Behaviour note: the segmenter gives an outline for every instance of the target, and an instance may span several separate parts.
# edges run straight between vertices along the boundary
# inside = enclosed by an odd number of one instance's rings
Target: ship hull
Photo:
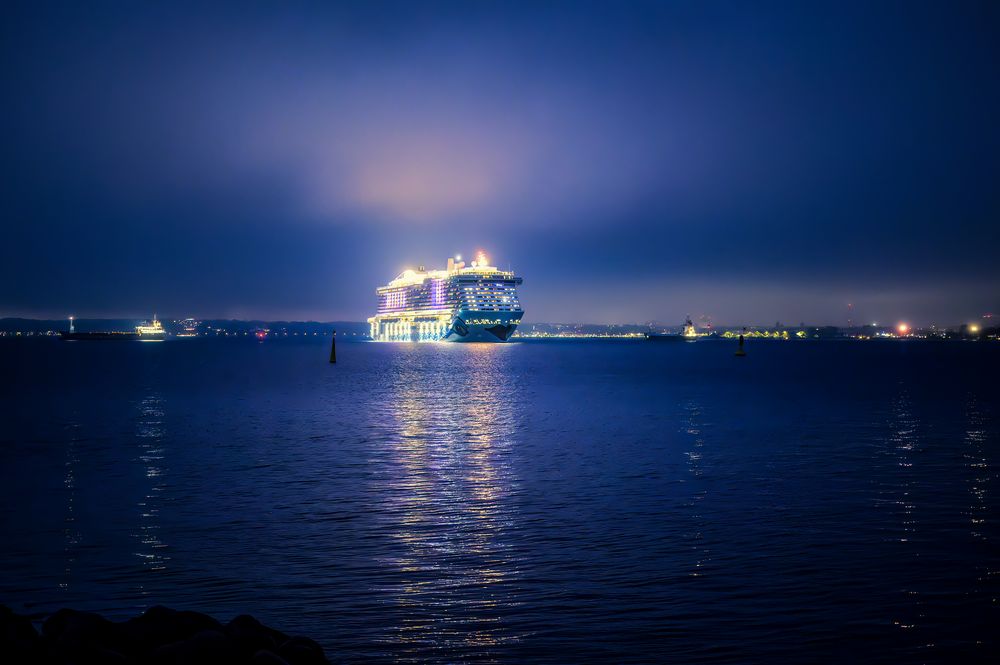
[[[646,339],[650,341],[661,342],[677,342],[686,341],[688,342],[695,341],[695,337],[684,336],[679,334],[659,333],[644,333]]]
[[[372,337],[375,341],[396,342],[447,342],[470,343],[500,343],[509,341],[521,319],[523,311],[498,312],[494,311],[472,311],[463,309],[452,315],[433,313],[413,313],[405,317],[393,316],[376,317],[370,320],[373,328]]]
[[[478,312],[462,310],[455,317],[451,326],[441,340],[447,342],[463,342],[499,343],[509,341],[521,319],[524,311],[504,312]]]
[[[73,332],[63,331],[59,333],[62,340],[69,341],[121,341],[136,340],[140,339],[139,335],[134,332]]]

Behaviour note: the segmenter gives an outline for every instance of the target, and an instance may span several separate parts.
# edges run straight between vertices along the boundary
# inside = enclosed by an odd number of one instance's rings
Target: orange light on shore
[[[906,323],[901,323],[897,325],[897,330],[900,335],[905,335],[909,334],[910,330],[910,326]]]

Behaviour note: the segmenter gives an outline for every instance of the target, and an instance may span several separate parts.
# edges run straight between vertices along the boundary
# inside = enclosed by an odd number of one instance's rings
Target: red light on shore
[[[897,330],[900,335],[905,335],[909,334],[910,330],[910,326],[905,323],[901,323],[897,325]]]

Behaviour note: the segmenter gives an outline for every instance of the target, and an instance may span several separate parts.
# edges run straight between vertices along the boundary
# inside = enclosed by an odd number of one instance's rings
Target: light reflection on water
[[[390,498],[384,521],[401,546],[395,555],[381,559],[388,569],[395,570],[391,584],[381,588],[398,605],[406,619],[385,640],[403,645],[453,648],[458,644],[488,653],[490,649],[514,638],[503,623],[504,614],[517,603],[512,586],[517,570],[503,533],[516,523],[516,512],[510,500],[518,481],[511,463],[511,445],[520,406],[517,385],[505,363],[510,347],[476,345],[463,355],[448,348],[441,351],[442,373],[429,376],[420,357],[410,356],[401,364],[383,403],[385,421],[391,424],[387,436],[396,470],[387,476],[385,490]]]
[[[990,502],[997,475],[991,464],[992,458],[996,453],[996,442],[990,440],[987,428],[989,421],[979,395],[969,394],[965,410],[967,425],[965,435],[966,450],[963,454],[970,474],[966,480],[969,496],[968,518],[970,536],[983,556],[972,564],[972,573],[975,577],[974,590],[969,594],[985,599],[988,595],[994,607],[997,602],[995,595],[1000,581],[1000,557],[991,557],[988,553],[996,551],[990,535],[996,532],[993,528],[995,506]]]
[[[990,517],[987,499],[993,474],[990,468],[985,427],[985,419],[975,395],[970,395],[966,406],[967,428],[965,435],[966,449],[963,455],[970,473],[967,483],[971,501],[969,508],[970,534],[973,538],[984,541],[988,540],[983,526]]]
[[[77,523],[76,510],[77,492],[76,467],[80,462],[76,448],[78,426],[71,425],[67,428],[72,430],[67,436],[66,440],[63,485],[65,489],[65,500],[63,533],[64,539],[64,562],[63,575],[58,584],[61,589],[66,590],[70,588],[77,552],[82,536]]]
[[[915,560],[911,565],[920,566],[920,550],[912,541],[918,536],[919,522],[916,515],[917,511],[913,496],[915,479],[920,471],[912,467],[919,454],[917,447],[919,423],[913,414],[910,400],[905,386],[901,386],[900,393],[894,401],[892,427],[889,440],[896,465],[894,484],[896,491],[894,512],[899,522],[898,541],[904,545],[899,556]],[[893,624],[904,630],[912,630],[923,617],[919,588],[920,580],[916,579],[900,591],[905,597],[901,615],[893,619]]]
[[[136,423],[136,440],[138,448],[138,462],[141,466],[145,482],[143,497],[137,503],[137,531],[132,534],[140,549],[135,554],[148,572],[165,571],[169,557],[165,554],[166,546],[161,540],[160,513],[166,488],[165,447],[166,439],[164,401],[159,395],[154,393],[144,398],[139,405],[139,416]],[[136,590],[143,596],[149,595],[144,580],[139,579]]]
[[[249,612],[286,631],[311,635],[344,661],[495,662],[921,662],[985,662],[998,623],[997,454],[1000,354],[983,345],[868,345],[755,343],[746,359],[734,363],[730,347],[709,342],[674,346],[604,342],[464,346],[344,344],[331,367],[325,343],[196,341],[147,345],[25,345],[0,359],[7,380],[0,387],[0,527],[0,602],[40,614],[68,605],[123,617],[156,602],[226,616]]]
[[[684,431],[690,438],[690,449],[685,452],[689,470],[692,476],[692,491],[687,505],[691,508],[692,530],[689,537],[692,542],[690,546],[696,557],[690,575],[695,578],[703,575],[703,567],[707,565],[710,559],[710,553],[704,542],[704,518],[702,505],[707,495],[707,490],[703,484],[698,482],[704,474],[703,463],[704,445],[702,408],[696,401],[689,401],[683,405],[684,415]]]

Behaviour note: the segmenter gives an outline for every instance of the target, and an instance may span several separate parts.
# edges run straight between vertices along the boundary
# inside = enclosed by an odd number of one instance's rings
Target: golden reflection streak
[[[504,588],[512,572],[502,539],[503,530],[512,523],[508,498],[516,481],[508,461],[516,408],[503,355],[505,349],[496,345],[470,345],[418,352],[401,362],[407,364],[395,384],[397,391],[387,397],[399,434],[393,438],[393,456],[401,465],[399,477],[390,479],[396,524],[394,537],[406,546],[406,554],[391,562],[404,579],[391,589],[398,604],[407,609],[407,623],[397,628],[396,641],[414,646],[423,644],[492,647],[506,640],[499,617],[490,611],[513,602]],[[427,376],[426,364],[436,362],[429,353],[447,353],[445,366],[450,374],[442,382]]]
[[[918,438],[917,429],[919,422],[913,413],[908,395],[904,391],[894,401],[892,428],[889,438],[892,453],[899,471],[899,478],[895,488],[896,496],[893,502],[900,518],[902,533],[897,541],[912,549],[911,541],[917,530],[916,508],[911,495],[914,483],[912,470]],[[923,618],[919,591],[914,588],[903,589],[904,594],[911,599],[914,617],[895,619],[891,622],[903,630],[915,629],[917,620]],[[911,551],[909,555],[918,557],[920,553]]]
[[[136,436],[138,440],[138,461],[148,482],[148,488],[142,499],[137,502],[138,514],[137,531],[132,534],[140,546],[135,556],[139,558],[145,571],[153,572],[165,570],[169,559],[164,553],[166,546],[160,538],[160,509],[163,492],[166,488],[164,477],[166,470],[163,465],[165,455],[164,402],[155,392],[144,398],[139,405],[139,416],[136,429]],[[141,581],[137,586],[140,594],[149,595]]]
[[[967,425],[965,436],[966,447],[963,456],[971,473],[969,484],[971,503],[969,507],[970,534],[975,540],[988,541],[984,527],[989,515],[989,506],[987,502],[988,488],[991,477],[986,445],[987,437],[985,429],[985,419],[980,409],[976,397],[970,395],[966,409]]]
[[[699,404],[690,400],[684,407],[685,414],[684,431],[690,438],[690,449],[684,453],[687,458],[688,469],[695,481],[699,480],[703,474],[702,462],[704,442],[702,408]],[[693,511],[691,517],[695,524],[695,531],[690,535],[693,541],[692,548],[696,553],[696,558],[693,569],[688,575],[692,577],[701,577],[703,573],[703,568],[710,559],[708,549],[703,545],[704,535],[703,531],[704,519],[701,513],[701,505],[707,495],[707,490],[702,486],[692,493],[688,505]]]
[[[77,524],[76,511],[77,487],[76,468],[80,461],[76,448],[77,436],[75,432],[70,436],[66,447],[65,472],[63,479],[63,485],[67,492],[67,499],[63,530],[64,540],[64,580],[58,583],[59,588],[65,590],[69,589],[73,571],[76,561],[78,547],[82,539],[82,535]],[[74,424],[72,429],[79,430],[79,425]]]

